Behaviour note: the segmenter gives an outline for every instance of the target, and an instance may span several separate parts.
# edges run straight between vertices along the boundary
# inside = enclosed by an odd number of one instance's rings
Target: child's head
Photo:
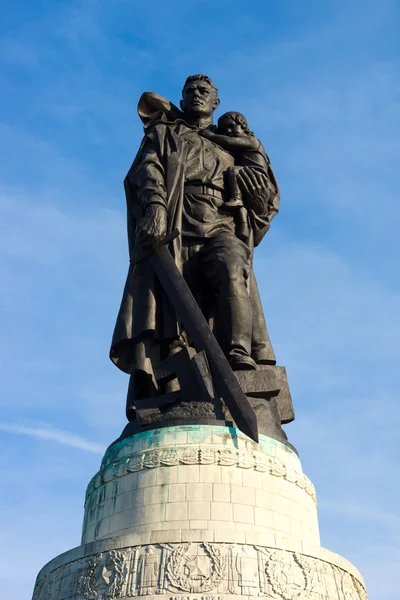
[[[246,118],[240,113],[236,112],[227,112],[221,116],[218,120],[218,132],[224,135],[235,137],[247,136],[249,135],[254,136],[253,132],[250,131]]]

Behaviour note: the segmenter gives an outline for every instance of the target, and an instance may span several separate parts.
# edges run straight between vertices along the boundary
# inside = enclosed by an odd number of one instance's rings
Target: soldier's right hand
[[[146,211],[139,224],[137,233],[139,243],[142,248],[150,248],[155,246],[160,241],[166,237],[167,231],[167,213],[165,207],[160,204],[151,204],[147,206]]]

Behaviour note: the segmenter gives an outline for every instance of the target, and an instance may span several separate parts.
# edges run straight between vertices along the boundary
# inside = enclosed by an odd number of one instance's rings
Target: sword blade
[[[257,418],[248,400],[236,378],[226,358],[187,284],[176,265],[170,252],[167,247],[164,245],[157,248],[147,259],[153,267],[160,282],[194,344],[197,351],[205,350],[213,376],[216,389],[223,399],[239,429],[258,443],[258,435]]]

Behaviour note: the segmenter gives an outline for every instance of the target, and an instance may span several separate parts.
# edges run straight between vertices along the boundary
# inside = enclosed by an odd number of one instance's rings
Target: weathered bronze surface
[[[246,120],[240,113],[225,113],[219,120],[217,129],[213,124],[213,114],[219,103],[217,88],[206,75],[194,75],[187,79],[183,89],[180,109],[158,94],[147,92],[139,99],[138,112],[143,122],[145,134],[136,157],[124,183],[126,193],[130,266],[109,355],[119,368],[131,375],[127,401],[127,416],[133,427],[160,426],[169,419],[230,419],[251,437],[257,438],[256,420],[252,406],[271,403],[270,420],[276,437],[285,436],[279,425],[294,418],[285,375],[267,377],[259,365],[275,365],[275,358],[268,335],[252,264],[254,248],[262,241],[279,206],[279,190],[269,159],[261,143],[250,130]],[[193,383],[193,398],[188,398],[188,382],[184,370],[189,368]],[[263,418],[262,431],[268,434],[268,419]],[[279,403],[280,388],[286,401]],[[238,372],[238,380],[233,377],[232,370]],[[247,371],[249,376],[239,376],[241,371]],[[285,405],[283,419],[279,407]],[[159,251],[155,249],[168,241]]]

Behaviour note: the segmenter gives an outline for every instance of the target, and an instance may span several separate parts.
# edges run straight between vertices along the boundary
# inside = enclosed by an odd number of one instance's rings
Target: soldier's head
[[[204,119],[212,117],[213,112],[219,105],[218,90],[210,78],[207,75],[197,74],[188,77],[183,87],[182,94],[182,99],[180,104],[182,111],[192,119]]]

